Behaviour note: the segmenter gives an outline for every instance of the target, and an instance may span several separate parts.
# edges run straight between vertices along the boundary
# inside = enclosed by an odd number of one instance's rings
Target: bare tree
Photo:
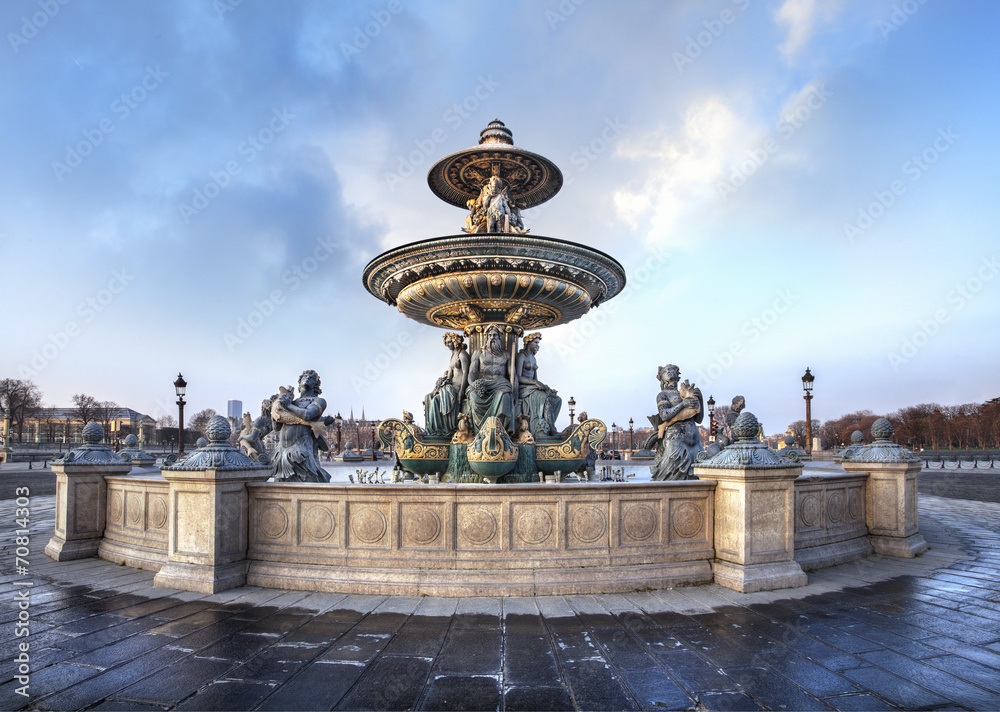
[[[22,442],[23,436],[24,421],[34,415],[41,404],[41,393],[33,381],[17,379],[1,379],[0,384],[0,407],[11,419],[12,426],[18,430],[18,443]]]
[[[111,437],[111,430],[110,425],[121,408],[115,401],[95,401],[94,407],[95,411],[94,418],[103,425],[105,441],[110,443]]]
[[[72,410],[72,416],[76,419],[80,420],[84,426],[90,422],[96,420],[96,415],[97,401],[94,397],[81,393],[73,396],[73,402],[75,407]]]
[[[189,425],[190,430],[196,431],[204,436],[209,420],[217,415],[217,412],[213,409],[208,408],[198,412],[192,418]]]

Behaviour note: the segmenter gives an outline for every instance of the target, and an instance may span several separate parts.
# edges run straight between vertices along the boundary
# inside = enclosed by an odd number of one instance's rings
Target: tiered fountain
[[[553,197],[563,185],[562,173],[549,159],[513,146],[511,131],[496,119],[481,132],[480,144],[438,160],[427,175],[430,188],[443,201],[468,210],[463,233],[415,242],[387,251],[370,262],[362,274],[366,289],[416,322],[457,331],[445,339],[454,354],[448,371],[424,402],[427,430],[405,420],[389,419],[378,426],[383,446],[392,443],[403,467],[417,474],[439,473],[457,481],[521,482],[538,480],[537,474],[576,472],[607,432],[600,420],[587,420],[558,432],[553,425],[562,401],[554,390],[537,381],[536,353],[540,334],[525,331],[568,323],[620,293],[625,284],[624,268],[609,255],[577,243],[529,234],[520,213]],[[469,355],[465,354],[464,338],[470,341]]]

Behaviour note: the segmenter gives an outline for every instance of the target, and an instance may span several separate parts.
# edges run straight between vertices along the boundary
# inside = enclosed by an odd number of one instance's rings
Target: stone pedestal
[[[248,564],[246,560],[249,504],[246,483],[263,482],[269,477],[269,471],[260,467],[252,469],[209,469],[197,471],[164,469],[163,476],[170,483],[168,512],[169,532],[167,561],[154,578],[155,586],[206,593],[214,593],[245,584]]]
[[[875,553],[904,558],[911,558],[927,550],[928,546],[918,529],[917,478],[922,467],[922,461],[906,449],[890,441],[894,431],[887,420],[879,418],[872,426],[871,433],[875,440],[872,444],[854,449],[843,457],[841,465],[849,473],[868,473],[867,492],[867,525],[870,539]]]
[[[108,475],[127,475],[132,467],[100,442],[103,438],[103,430],[99,424],[91,422],[85,426],[83,434],[86,444],[52,463],[52,470],[57,475],[55,533],[43,551],[57,562],[96,556],[105,530],[107,502],[107,488],[104,477]]]
[[[794,482],[801,473],[802,466],[781,457],[756,440],[757,422],[751,413],[743,412],[733,428],[739,440],[707,460],[695,465],[694,472],[699,478],[716,480],[715,509],[715,558],[713,570],[716,583],[743,593],[804,586],[808,578],[794,558]]]

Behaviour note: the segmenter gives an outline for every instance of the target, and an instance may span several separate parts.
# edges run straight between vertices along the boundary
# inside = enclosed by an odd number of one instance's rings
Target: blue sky
[[[0,6],[0,81],[3,91],[0,244],[5,300],[0,346],[1,376],[32,378],[50,405],[65,405],[80,391],[158,416],[175,411],[171,383],[180,369],[189,382],[190,412],[240,398],[248,409],[308,368],[319,371],[330,410],[387,416],[414,411],[447,363],[440,330],[417,325],[363,290],[360,273],[370,258],[395,245],[458,232],[465,215],[432,196],[425,177],[434,160],[477,143],[479,131],[495,117],[508,124],[517,145],[553,159],[567,179],[560,195],[523,216],[532,233],[581,242],[615,256],[628,271],[629,290],[576,323],[543,331],[539,376],[594,416],[618,424],[654,413],[657,366],[670,362],[721,404],[742,393],[770,434],[803,416],[800,377],[808,365],[816,376],[813,415],[822,420],[864,407],[883,413],[920,402],[974,403],[1000,395],[997,371],[1000,252],[996,168],[1000,51],[994,37],[1000,11],[994,2],[820,0],[613,3],[569,0],[510,4],[197,0],[152,3],[13,0]]]

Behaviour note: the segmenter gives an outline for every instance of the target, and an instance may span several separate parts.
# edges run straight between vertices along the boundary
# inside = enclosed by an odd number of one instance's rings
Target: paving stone
[[[363,666],[341,663],[329,663],[317,661],[308,665],[292,678],[290,682],[281,686],[257,708],[261,710],[294,710],[305,711],[331,710],[355,683],[365,670]]]
[[[501,670],[501,637],[499,631],[483,630],[451,630],[437,658],[435,674],[451,673],[470,675],[498,675]]]
[[[175,704],[193,694],[207,683],[222,675],[234,665],[229,661],[205,659],[195,660],[189,657],[187,663],[173,665],[121,690],[118,696],[154,703]]]
[[[828,706],[805,692],[786,678],[768,669],[759,667],[743,667],[741,668],[728,668],[725,673],[740,685],[742,689],[766,709],[828,710]]]
[[[271,693],[275,689],[275,685],[265,682],[253,682],[226,680],[221,680],[212,683],[193,696],[185,700],[173,709],[178,710],[250,710]]]
[[[463,676],[448,675],[432,677],[418,709],[447,711],[448,710],[490,711],[500,710],[501,698],[499,683],[495,678],[486,676]]]
[[[658,665],[654,664],[642,669],[620,670],[621,678],[639,704],[641,709],[670,710],[686,710],[693,707],[694,701],[670,675],[667,671]]]
[[[559,687],[560,683],[560,675],[556,657],[551,648],[548,636],[535,636],[515,634],[505,636],[503,642],[504,676],[505,684],[519,686]]]
[[[804,657],[793,650],[781,648],[762,652],[753,658],[753,662],[763,664],[792,681],[811,695],[818,698],[857,691],[858,687],[855,683]]]
[[[699,696],[700,707],[706,710],[717,711],[752,711],[764,709],[747,695],[741,692],[710,692]]]
[[[124,639],[83,654],[74,656],[73,663],[104,668],[112,667],[132,659],[149,651],[163,646],[173,642],[174,638],[151,634],[139,634]]]
[[[934,690],[952,700],[966,705],[970,704],[976,709],[1000,709],[1000,694],[983,689],[978,686],[966,682],[942,670],[891,651],[877,651],[863,656],[879,667],[894,673],[904,678],[918,682],[921,686]]]
[[[424,617],[412,617],[392,638],[384,650],[384,654],[420,657],[436,657],[442,647],[451,622],[446,618]]]
[[[598,628],[591,631],[594,638],[605,652],[605,657],[617,670],[640,670],[656,664],[656,660],[649,648],[636,639],[629,629],[622,626],[617,628]]]
[[[249,681],[256,681],[282,683],[300,670],[308,661],[313,659],[319,652],[319,648],[306,660],[290,660],[285,651],[290,649],[275,646],[267,649],[227,673],[227,678],[234,679],[245,679]]]
[[[824,699],[825,703],[834,709],[845,712],[864,712],[886,710],[896,710],[897,708],[878,698],[869,694],[854,694],[828,698]]]
[[[162,648],[134,658],[123,664],[79,682],[63,692],[44,698],[42,704],[46,709],[61,710],[70,710],[81,709],[97,703],[161,669],[175,663],[185,655],[183,652]]]
[[[698,694],[707,691],[728,691],[737,689],[737,684],[715,665],[710,663],[693,651],[677,651],[657,655],[665,668],[688,692]]]
[[[950,704],[948,700],[928,690],[900,677],[881,669],[874,667],[862,667],[845,671],[843,674],[870,690],[876,691],[879,696],[904,709],[919,709],[939,707]]]
[[[351,690],[338,704],[337,709],[352,710],[406,710],[414,708],[426,684],[432,661],[425,658],[390,656],[384,655],[366,668],[365,672]]]
[[[385,634],[358,632],[353,630],[340,638],[320,659],[326,661],[334,661],[364,663],[371,662],[388,643],[391,638],[391,634]]]
[[[539,710],[558,711],[569,711],[575,709],[572,699],[566,689],[562,687],[508,687],[504,695],[504,711],[509,712],[535,712]]]
[[[69,639],[59,645],[63,648],[83,652],[91,651],[141,633],[146,632],[157,623],[148,619],[138,618],[140,619],[127,620],[123,619],[125,622],[98,630],[88,634]]]
[[[274,642],[272,637],[256,634],[248,634],[241,632],[231,635],[227,635],[217,642],[199,650],[194,654],[199,658],[212,658],[223,659],[243,663]]]

